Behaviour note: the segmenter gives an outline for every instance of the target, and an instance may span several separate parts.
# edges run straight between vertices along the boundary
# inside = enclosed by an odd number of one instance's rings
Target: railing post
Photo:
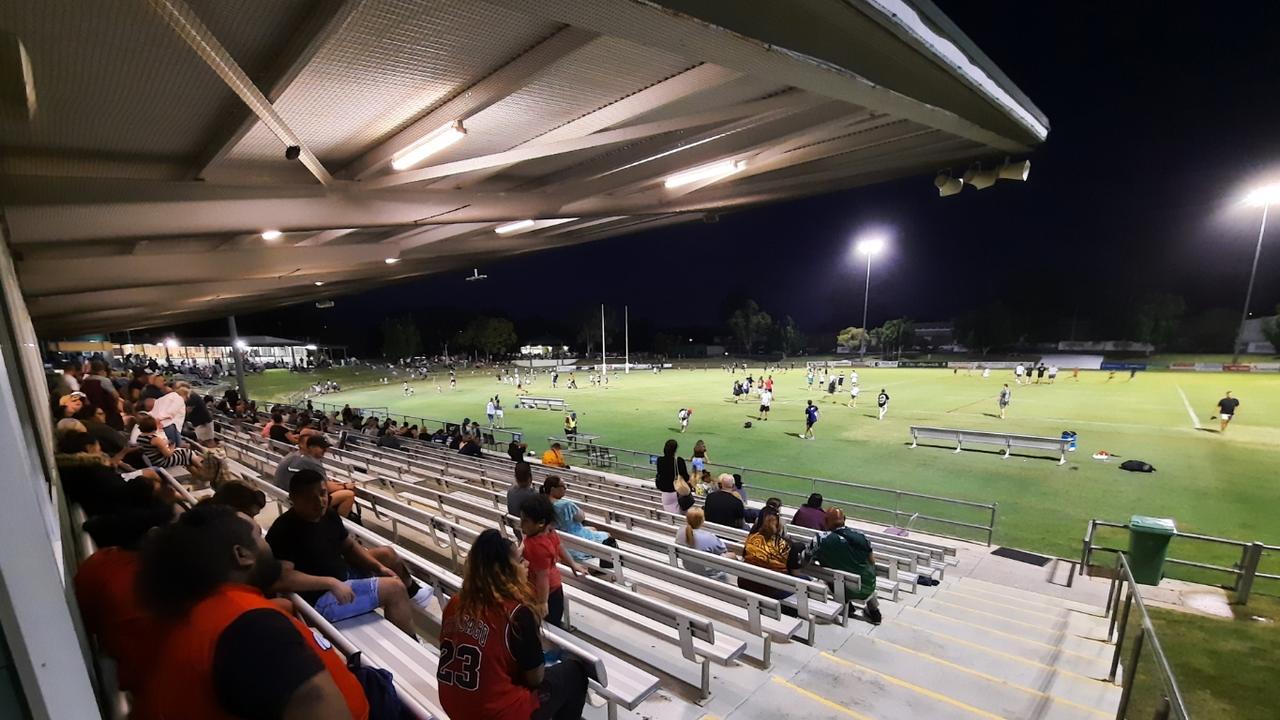
[[[1088,565],[1091,560],[1092,548],[1092,543],[1096,529],[1096,519],[1090,519],[1088,525],[1086,535],[1083,541],[1081,560],[1081,574],[1084,575],[1084,568]]]
[[[998,502],[993,502],[991,508],[990,519],[990,523],[987,534],[987,546],[990,547],[993,543],[993,536],[998,514]]]
[[[1245,546],[1236,589],[1236,602],[1241,605],[1247,605],[1248,601],[1261,558],[1263,550],[1263,544],[1258,541]]]
[[[1116,715],[1117,720],[1124,720],[1133,686],[1137,673],[1137,668],[1145,636],[1145,626],[1139,632],[1135,639],[1133,650],[1131,656],[1131,662],[1126,672],[1121,696]]]
[[[1107,678],[1108,682],[1114,682],[1117,673],[1124,644],[1125,634],[1127,630],[1127,625],[1133,594],[1136,590],[1130,585],[1129,591],[1125,596],[1125,602],[1119,624],[1119,634],[1116,638],[1116,645]],[[1112,621],[1112,626],[1116,625],[1114,615]]]

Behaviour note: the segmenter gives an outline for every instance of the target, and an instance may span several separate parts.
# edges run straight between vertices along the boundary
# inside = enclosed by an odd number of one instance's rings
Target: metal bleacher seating
[[[517,398],[516,407],[519,408],[538,409],[555,410],[561,411],[569,409],[567,401],[562,398],[545,397],[526,395],[522,395]]]

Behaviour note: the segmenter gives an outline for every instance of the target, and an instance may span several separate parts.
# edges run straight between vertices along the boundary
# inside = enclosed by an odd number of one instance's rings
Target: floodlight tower
[[[1254,207],[1261,207],[1263,211],[1256,246],[1240,324],[1233,346],[1233,355],[1232,364],[1238,364],[1244,337],[1245,326],[1248,316],[1255,278],[1270,207],[1272,203],[1280,202],[1280,182],[1255,188],[1245,198],[1245,203]]]
[[[864,303],[862,323],[863,334],[861,343],[860,356],[865,359],[867,344],[867,329],[869,298],[869,289],[871,273],[871,264],[873,256],[882,251],[886,243],[883,235],[871,235],[859,240],[855,247],[857,253],[866,257],[866,276],[864,294]]]

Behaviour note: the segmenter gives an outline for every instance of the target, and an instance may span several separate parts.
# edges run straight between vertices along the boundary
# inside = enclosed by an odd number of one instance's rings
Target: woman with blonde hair
[[[720,538],[709,531],[701,529],[705,521],[704,511],[700,508],[695,507],[689,509],[686,513],[686,524],[678,530],[675,539],[676,544],[718,555],[723,555],[728,549]],[[724,572],[687,559],[684,563],[685,570],[718,579],[725,579]]]
[[[705,442],[700,438],[695,444],[690,461],[692,486],[695,493],[700,496],[713,489],[711,475],[708,469],[709,461],[707,454]]]

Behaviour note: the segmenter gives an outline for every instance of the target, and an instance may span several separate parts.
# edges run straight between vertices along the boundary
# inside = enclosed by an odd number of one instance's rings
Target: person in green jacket
[[[824,526],[826,531],[820,535],[813,559],[821,566],[858,575],[862,581],[860,589],[852,598],[856,600],[865,600],[863,615],[864,619],[874,625],[880,625],[882,618],[875,592],[876,586],[875,560],[869,540],[860,532],[845,526],[846,515],[839,507],[830,507],[826,510]]]

